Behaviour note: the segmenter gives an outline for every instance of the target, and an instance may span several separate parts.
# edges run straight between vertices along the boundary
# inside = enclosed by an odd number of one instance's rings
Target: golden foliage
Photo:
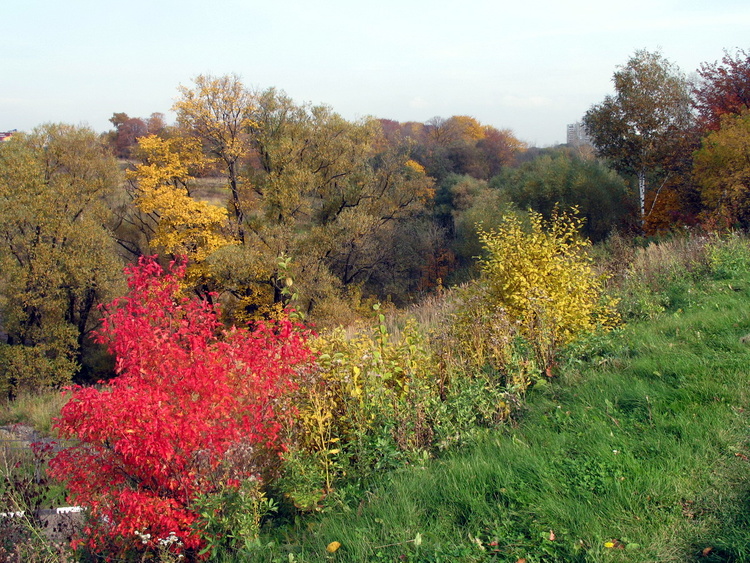
[[[613,301],[602,305],[603,279],[594,272],[591,259],[586,252],[591,243],[578,235],[583,220],[576,216],[556,212],[549,222],[545,222],[539,213],[529,212],[529,228],[525,229],[520,219],[514,215],[504,216],[501,226],[488,232],[480,230],[480,239],[488,255],[481,263],[483,283],[487,286],[489,306],[499,306],[518,327],[520,332],[534,348],[539,361],[548,368],[553,364],[556,349],[583,333],[599,327],[610,328],[617,324],[618,318]]]
[[[693,170],[695,178],[700,186],[702,200],[707,209],[706,217],[725,227],[732,227],[737,221],[747,223],[750,219],[750,109],[739,115],[728,115],[722,116],[720,129],[709,134],[703,141],[701,149],[695,153]]]
[[[140,139],[137,154],[143,161],[126,175],[137,185],[135,204],[142,212],[153,214],[157,219],[157,226],[151,242],[156,247],[171,255],[185,255],[193,262],[200,262],[217,249],[232,243],[232,239],[226,234],[227,209],[191,198],[188,189],[193,174],[207,164],[201,152],[197,139],[177,137],[164,140],[152,134]]]

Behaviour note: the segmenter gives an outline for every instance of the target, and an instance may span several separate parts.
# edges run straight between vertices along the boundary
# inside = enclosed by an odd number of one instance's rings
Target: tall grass
[[[0,404],[0,426],[19,424],[30,426],[43,435],[52,435],[52,425],[53,419],[59,416],[60,410],[68,400],[68,395],[58,390],[40,390],[33,392],[22,392],[12,400],[7,400]]]

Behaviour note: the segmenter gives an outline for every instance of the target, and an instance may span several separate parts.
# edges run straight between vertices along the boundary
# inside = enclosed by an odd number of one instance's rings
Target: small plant
[[[727,279],[739,275],[744,275],[750,268],[750,240],[737,234],[731,234],[723,239],[716,237],[708,244],[708,260],[711,271],[716,279]]]
[[[285,454],[283,486],[285,494],[301,509],[314,510],[344,475],[353,480],[367,478],[374,472],[399,465],[410,456],[432,448],[434,432],[433,407],[439,399],[435,377],[437,365],[424,337],[413,323],[407,323],[400,332],[399,338],[394,338],[386,325],[385,316],[376,305],[377,322],[373,327],[349,336],[341,328],[321,335],[310,342],[318,357],[316,365],[300,372],[300,381],[294,400],[299,412],[295,425],[290,430],[290,451]]]
[[[0,518],[0,561],[6,561],[10,563],[57,563],[72,560],[72,553],[64,543],[57,543],[51,540],[45,530],[45,525],[39,516],[39,510],[59,504],[64,496],[63,490],[46,477],[46,466],[52,454],[55,444],[51,442],[32,443],[28,450],[15,450],[7,446],[0,449],[0,512],[4,513]]]
[[[275,503],[264,494],[261,481],[253,476],[240,482],[234,481],[228,482],[217,491],[197,496],[192,506],[200,515],[200,520],[196,524],[196,528],[206,545],[199,554],[215,556],[237,555],[251,550],[256,547],[262,519],[269,514],[276,511]]]

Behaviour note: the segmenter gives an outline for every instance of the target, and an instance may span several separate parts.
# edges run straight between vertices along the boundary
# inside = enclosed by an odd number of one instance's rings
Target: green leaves
[[[93,130],[65,125],[47,124],[28,134],[17,134],[0,148],[0,295],[0,314],[11,345],[2,352],[5,361],[0,362],[0,381],[14,381],[5,391],[14,392],[15,388],[57,384],[67,381],[78,371],[77,361],[81,346],[96,320],[96,305],[110,296],[118,281],[120,269],[111,236],[105,226],[110,214],[105,202],[119,183],[119,172],[114,159],[108,155]]]

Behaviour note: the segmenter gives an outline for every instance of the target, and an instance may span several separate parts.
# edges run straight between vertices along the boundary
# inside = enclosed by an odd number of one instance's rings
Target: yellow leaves
[[[243,153],[246,148],[243,133],[254,124],[250,116],[253,107],[250,94],[236,75],[228,75],[217,77],[206,75],[200,75],[194,79],[195,87],[191,89],[183,86],[178,87],[182,96],[174,105],[173,110],[178,114],[178,121],[184,126],[192,130],[200,137],[211,145],[211,149],[223,159],[236,161]]]
[[[142,212],[154,214],[158,219],[158,225],[151,241],[154,246],[174,255],[186,255],[194,262],[200,262],[217,249],[232,243],[232,239],[225,234],[228,216],[226,209],[190,197],[187,187],[192,179],[191,172],[202,168],[206,162],[202,155],[198,141],[194,139],[174,138],[165,140],[153,135],[140,139],[137,153],[143,162],[127,174],[137,187],[135,204]]]
[[[416,161],[412,159],[410,159],[404,164],[408,167],[420,174],[426,174],[426,170],[425,169],[421,164]]]
[[[341,547],[341,543],[337,541],[332,541],[334,542],[331,542],[327,545],[326,550],[329,553],[334,553]]]
[[[547,224],[539,213],[530,212],[527,229],[516,215],[505,216],[500,227],[488,232],[480,230],[479,237],[489,256],[481,264],[483,275],[493,305],[502,307],[513,321],[518,322],[521,333],[532,343],[545,366],[549,364],[556,348],[570,341],[582,332],[592,330],[603,320],[608,327],[617,322],[617,316],[611,304],[601,305],[600,300],[603,290],[602,279],[595,274],[590,257],[585,252],[590,243],[578,236],[583,221],[575,215],[556,214]]]
[[[703,139],[701,149],[695,153],[693,164],[693,173],[701,188],[701,195],[703,202],[708,208],[706,212],[715,218],[723,220],[729,225],[750,215],[750,202],[748,202],[747,193],[750,186],[750,109],[739,115],[726,115],[722,117],[720,129],[711,133]]]

